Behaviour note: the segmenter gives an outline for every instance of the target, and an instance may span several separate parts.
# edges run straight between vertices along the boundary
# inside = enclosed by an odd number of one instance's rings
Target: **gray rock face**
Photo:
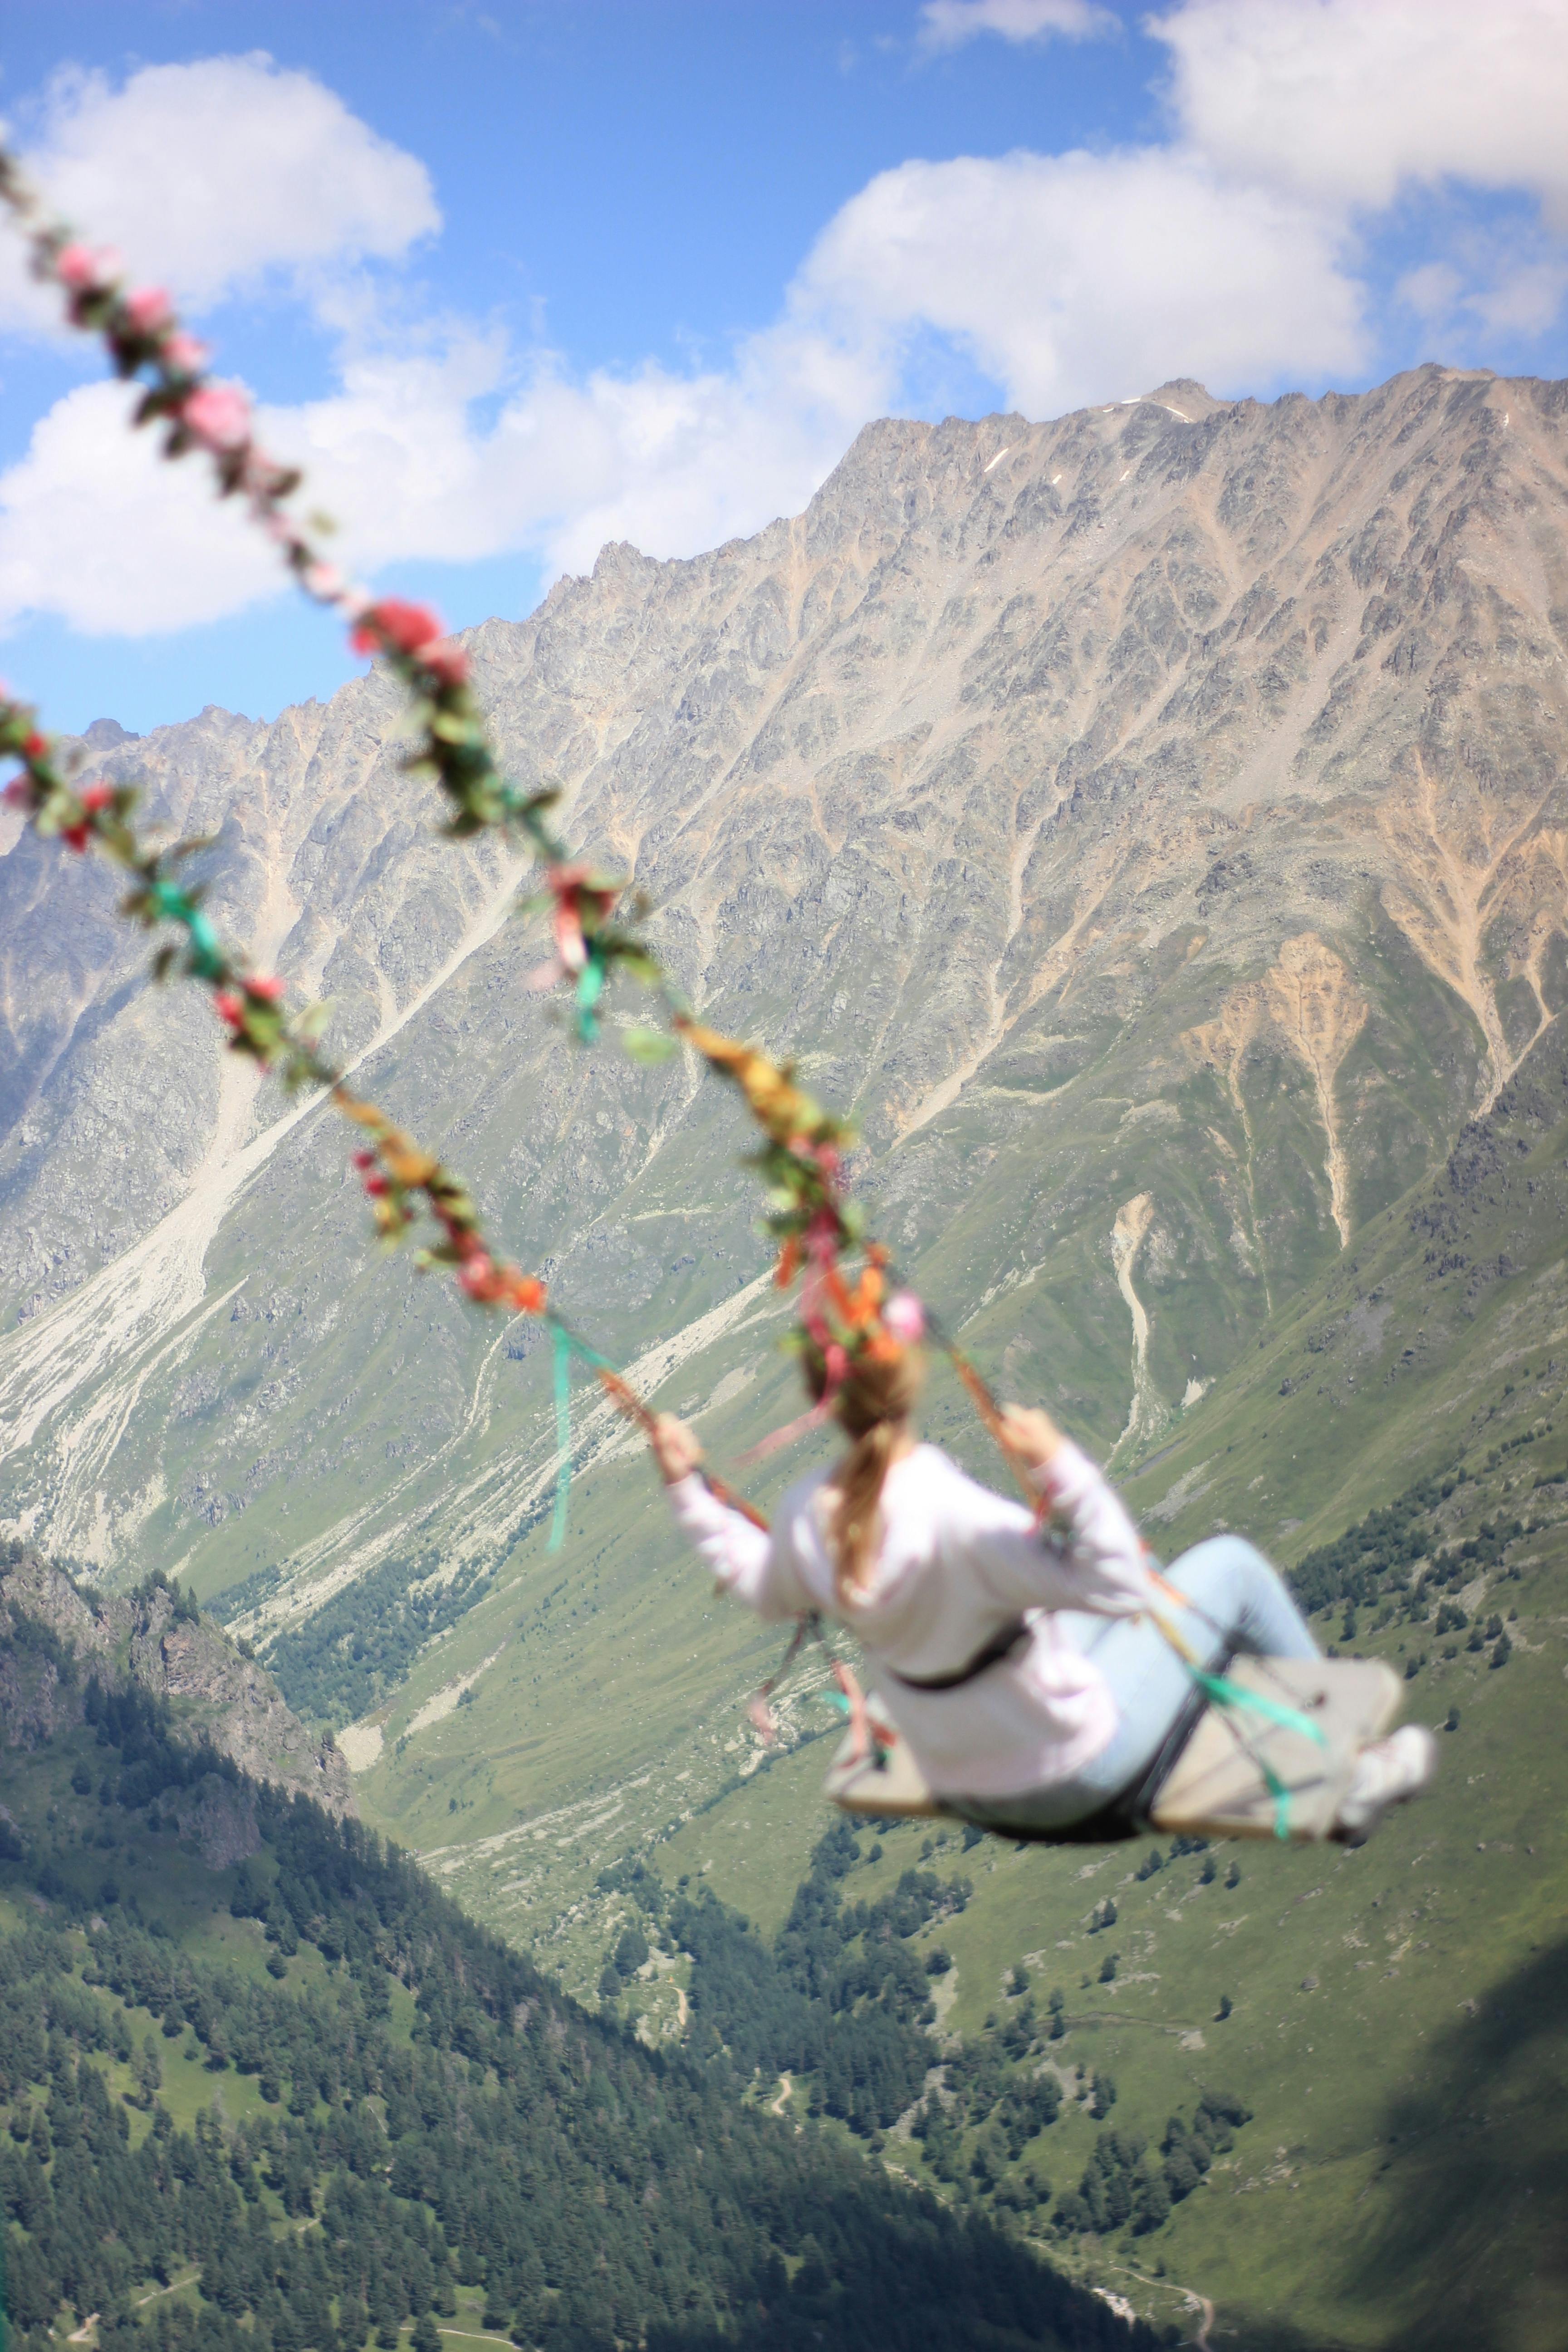
[[[0,1736],[9,1747],[31,1747],[82,1717],[84,1685],[89,1673],[112,1690],[136,1685],[169,1704],[175,1732],[228,1757],[251,1777],[300,1793],[341,1814],[354,1810],[347,1769],[334,1745],[312,1734],[288,1707],[267,1670],[242,1655],[210,1620],[176,1616],[174,1598],[164,1590],[120,1598],[85,1595],[68,1575],[30,1551],[21,1549],[0,1576]],[[245,1853],[257,1851],[257,1828],[248,1798],[209,1777],[185,1794],[190,1830],[206,1855],[250,1836]],[[46,1627],[82,1672],[68,1680],[46,1651],[29,1648],[24,1634],[30,1624]]]
[[[516,771],[563,781],[571,835],[650,893],[660,946],[708,1018],[800,1058],[812,1087],[860,1121],[859,1177],[904,1261],[1009,1377],[1047,1392],[1102,1451],[1146,1447],[1283,1300],[1437,1159],[1565,1001],[1564,387],[1431,368],[1363,395],[1221,404],[1184,382],[1131,404],[1034,425],[1019,417],[868,426],[805,514],[687,563],[612,547],[523,623],[489,622],[470,638],[480,691]],[[314,1602],[404,1547],[500,1550],[536,1511],[550,1446],[535,1379],[444,1290],[368,1263],[342,1137],[321,1111],[287,1110],[223,1058],[195,992],[153,992],[106,877],[24,836],[0,861],[0,1520],[126,1575],[157,1559],[264,1601],[280,1569]],[[366,1057],[362,1079],[468,1176],[517,1255],[544,1267],[575,1320],[623,1359],[732,1306],[765,1263],[734,1099],[679,1063],[651,1072],[571,1047],[525,980],[542,948],[504,913],[519,871],[499,846],[438,841],[427,793],[398,772],[391,689],[375,676],[262,728],[219,712],[94,752],[181,830],[211,830],[215,911],[304,990],[331,995],[340,1050]]]

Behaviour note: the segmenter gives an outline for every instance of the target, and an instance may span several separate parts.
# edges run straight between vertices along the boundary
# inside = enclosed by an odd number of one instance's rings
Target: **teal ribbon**
[[[193,970],[200,976],[211,980],[224,978],[227,964],[217,935],[208,918],[198,908],[194,908],[184,919],[191,941],[191,962]]]
[[[186,929],[190,940],[191,968],[198,976],[211,980],[222,979],[228,969],[219,938],[209,919],[177,885],[165,879],[153,882],[149,895],[160,912],[168,919],[179,922]]]
[[[1327,1747],[1327,1738],[1321,1726],[1298,1710],[1247,1691],[1223,1675],[1215,1675],[1192,1668],[1194,1679],[1212,1702],[1231,1708],[1247,1708],[1280,1727],[1308,1738],[1322,1748]],[[1267,1759],[1254,1751],[1253,1759],[1260,1770],[1275,1804],[1274,1833],[1281,1843],[1289,1840],[1289,1790]]]
[[[575,992],[577,1028],[581,1040],[585,1043],[594,1043],[599,1034],[599,1022],[595,1009],[605,985],[606,969],[603,960],[590,945],[588,959],[580,974]]]

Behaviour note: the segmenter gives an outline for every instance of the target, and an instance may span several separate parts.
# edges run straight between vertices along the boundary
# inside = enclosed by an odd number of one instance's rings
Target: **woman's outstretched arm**
[[[675,1520],[720,1584],[768,1619],[784,1619],[814,1605],[800,1589],[791,1563],[782,1557],[777,1536],[757,1528],[741,1513],[721,1502],[700,1474],[704,1452],[693,1432],[674,1414],[659,1414],[649,1442],[666,1484]]]
[[[1015,1506],[997,1510],[995,1523],[975,1528],[965,1548],[998,1594],[1017,1605],[1085,1609],[1110,1615],[1137,1614],[1152,1599],[1144,1546],[1123,1504],[1096,1466],[1040,1410],[1004,1406],[999,1433],[1009,1454],[1025,1466],[1063,1534],[1054,1541],[1052,1529],[1026,1528]]]

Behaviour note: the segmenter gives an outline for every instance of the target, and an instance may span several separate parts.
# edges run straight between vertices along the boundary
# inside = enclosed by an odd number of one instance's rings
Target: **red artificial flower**
[[[466,683],[469,675],[469,663],[465,651],[451,639],[443,639],[437,643],[428,645],[420,649],[419,657],[424,666],[445,685],[455,688]]]
[[[21,747],[23,755],[30,761],[42,757],[47,750],[47,740],[36,730],[27,735]]]
[[[245,985],[247,994],[268,1003],[279,1003],[286,995],[286,983],[281,978],[253,976],[246,981]]]
[[[385,1196],[391,1189],[388,1179],[383,1174],[374,1173],[366,1177],[363,1188],[367,1194],[374,1198],[381,1198]]]
[[[32,803],[33,789],[30,778],[24,774],[12,779],[0,793],[0,799],[9,805],[28,808]]]
[[[590,886],[591,867],[577,862],[548,867],[544,879],[555,900],[552,926],[557,953],[553,961],[531,972],[527,984],[531,988],[545,988],[563,978],[582,972],[589,959],[584,918],[597,926],[612,910],[619,891]]]
[[[408,655],[415,655],[445,635],[439,619],[429,609],[395,599],[384,599],[367,607],[351,634],[351,649],[361,655],[374,655],[388,646]]]
[[[481,1249],[465,1262],[458,1273],[458,1283],[469,1297],[487,1303],[495,1297],[495,1270],[490,1256]]]
[[[363,1171],[372,1170],[376,1165],[376,1157],[374,1151],[367,1150],[355,1150],[352,1157],[352,1164],[358,1170]]]
[[[213,1000],[215,1011],[232,1028],[237,1029],[245,1017],[245,1007],[241,999],[231,991],[225,990],[216,992]]]
[[[84,821],[61,828],[60,837],[72,850],[79,853],[85,851],[89,836],[90,829],[88,824]]]
[[[97,814],[111,805],[114,798],[113,787],[99,781],[82,789],[79,795],[81,806],[90,814]]]

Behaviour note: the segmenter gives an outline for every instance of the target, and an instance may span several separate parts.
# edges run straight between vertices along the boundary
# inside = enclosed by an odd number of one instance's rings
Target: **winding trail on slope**
[[[1111,1461],[1151,1420],[1157,1403],[1147,1370],[1149,1318],[1132,1281],[1133,1268],[1154,1218],[1154,1202],[1152,1194],[1143,1192],[1126,1202],[1117,1212],[1111,1236],[1112,1257],[1118,1286],[1130,1311],[1133,1331],[1132,1394],[1128,1421],[1109,1457]]]
[[[1112,2265],[1112,2273],[1131,2277],[1158,2290],[1176,2293],[1183,2296],[1188,2309],[1197,2311],[1200,2320],[1199,2329],[1193,2340],[1194,2352],[1213,2352],[1209,2336],[1216,2316],[1215,2303],[1195,2290],[1183,2286],[1173,2281],[1151,2278],[1125,2265]]]

